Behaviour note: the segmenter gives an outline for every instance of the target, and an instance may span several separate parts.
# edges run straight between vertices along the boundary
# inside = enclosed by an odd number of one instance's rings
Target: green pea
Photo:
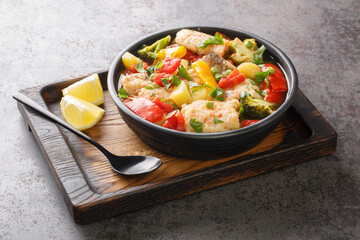
[[[226,70],[225,75],[226,76],[230,74],[231,73],[233,72],[229,69],[230,70]]]
[[[219,73],[219,71],[216,67],[212,67],[211,70],[211,71],[214,76]]]
[[[214,102],[212,101],[207,101],[206,103],[206,107],[211,109],[214,108]]]
[[[269,70],[269,74],[274,74],[275,70],[271,67],[268,67],[267,70],[268,72]]]
[[[215,76],[215,80],[218,81],[223,77],[223,75],[219,73],[218,72]]]
[[[249,40],[248,39],[245,43],[245,46],[250,49],[251,48],[253,47],[253,42]]]

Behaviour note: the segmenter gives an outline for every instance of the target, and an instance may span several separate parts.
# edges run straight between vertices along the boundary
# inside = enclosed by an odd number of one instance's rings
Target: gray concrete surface
[[[359,0],[327,1],[294,0],[290,1],[185,1],[75,1],[57,0],[41,1],[1,0],[0,5],[0,158],[0,239],[262,239],[360,239],[360,141],[360,81],[360,43],[360,4]],[[75,225],[64,203],[60,191],[44,158],[31,133],[27,129],[11,96],[17,90],[37,85],[47,84],[59,79],[108,68],[113,59],[123,47],[145,34],[168,28],[194,24],[203,25],[219,25],[243,29],[261,36],[278,45],[290,57],[297,69],[300,81],[300,88],[334,127],[338,133],[338,151],[333,155],[200,193],[187,197],[85,226]]]

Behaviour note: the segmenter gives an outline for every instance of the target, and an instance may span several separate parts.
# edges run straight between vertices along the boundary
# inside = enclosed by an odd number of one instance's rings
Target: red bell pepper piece
[[[269,75],[269,82],[272,90],[276,92],[279,92],[288,91],[288,88],[286,79],[284,75],[278,66],[275,65],[270,63],[266,63],[262,68],[262,71],[266,71],[268,67],[272,67],[274,69],[274,73]]]
[[[137,98],[127,99],[123,101],[126,106],[136,114],[142,118],[149,121],[154,123],[159,121],[163,119],[164,115],[164,114],[160,107],[154,103],[147,99],[142,97],[135,97]]]
[[[249,126],[256,123],[260,121],[261,120],[253,120],[245,119],[242,123],[241,128],[248,126]]]
[[[286,97],[286,93],[288,92],[276,92],[269,88],[267,89],[267,93],[264,99],[265,100],[269,102],[278,103],[276,104],[281,105],[284,101]]]
[[[172,129],[179,131],[181,131],[185,132],[185,122],[184,118],[182,114],[179,110],[176,110],[176,112],[166,119],[165,124],[164,122],[163,127],[169,128]]]
[[[245,81],[246,78],[244,74],[239,72],[238,68],[237,70],[236,68],[233,72],[228,75],[221,78],[218,84],[219,87],[223,89],[224,89],[228,88],[233,87],[242,82]]]
[[[267,93],[264,99],[267,101],[272,102],[279,104],[279,105],[283,103],[286,97],[286,94],[288,90],[287,82],[285,77],[279,67],[275,65],[270,63],[266,63],[262,69],[262,71],[266,71],[268,67],[272,67],[274,69],[274,73],[269,75],[269,85],[268,85],[264,82],[266,89]]]
[[[171,74],[175,72],[180,65],[181,63],[181,59],[179,58],[169,57],[165,57],[163,60],[160,72]]]
[[[162,111],[167,114],[173,111],[174,109],[172,105],[168,103],[161,100],[160,98],[156,97],[152,102],[154,103],[161,108]]]

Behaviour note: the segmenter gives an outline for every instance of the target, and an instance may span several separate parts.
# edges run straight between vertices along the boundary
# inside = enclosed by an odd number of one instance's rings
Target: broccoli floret
[[[242,99],[243,108],[244,108],[243,114],[245,119],[259,119],[259,120],[263,119],[268,116],[274,112],[276,107],[276,103],[269,102],[261,99],[255,99],[248,95]]]
[[[257,48],[257,45],[254,39],[246,39],[243,43],[239,38],[235,38],[234,40],[229,43],[230,48],[231,48],[234,53],[234,54],[231,55],[230,58],[235,64],[239,64],[243,62],[252,62],[254,57],[254,52]],[[246,41],[250,41],[253,43],[252,44],[250,48],[247,47],[245,43]]]
[[[148,46],[144,45],[144,46],[142,49],[138,50],[138,53],[141,59],[151,61],[151,62],[155,60],[156,57],[158,52],[169,44],[171,40],[171,36],[169,34],[168,36],[157,41],[150,46]]]

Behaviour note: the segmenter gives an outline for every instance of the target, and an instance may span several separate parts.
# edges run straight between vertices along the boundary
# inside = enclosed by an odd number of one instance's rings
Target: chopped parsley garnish
[[[197,91],[201,88],[205,87],[205,85],[200,85],[194,82],[191,82],[190,80],[189,84],[189,88],[191,91],[191,93],[193,93]]]
[[[197,133],[201,133],[203,128],[203,123],[200,122],[193,118],[190,121],[190,125]]]
[[[202,85],[200,85],[194,82],[189,82],[189,88],[200,87],[204,86]]]
[[[243,118],[243,114],[244,110],[243,105],[240,101],[239,114],[239,118],[242,122]]]
[[[266,49],[267,48],[263,45],[255,52],[254,57],[254,58],[253,62],[257,65],[262,64],[264,63],[263,58],[263,54]]]
[[[207,101],[206,103],[206,107],[210,109],[214,108],[214,102],[212,101]]]
[[[219,101],[223,101],[225,100],[224,91],[224,90],[218,87],[214,88],[213,88],[210,93],[210,96],[215,100]]]
[[[242,99],[245,99],[246,96],[250,95],[247,91],[243,91],[240,95],[241,100]]]
[[[136,70],[140,73],[145,73],[148,72],[144,69],[143,62],[139,62],[135,67]]]
[[[269,75],[274,73],[274,69],[272,67],[268,67],[266,71],[262,72],[260,72],[256,73],[254,79],[254,83],[257,85],[261,83],[265,80],[267,84],[268,87],[269,83]]]
[[[171,105],[172,106],[174,110],[178,110],[179,108],[173,103],[164,99],[165,98],[161,98],[161,101],[165,102]]]
[[[192,94],[198,91],[200,89],[196,88],[194,89],[192,89],[191,92]]]
[[[175,75],[174,74],[171,78],[171,82],[174,86],[178,86],[181,82],[181,80]]]
[[[216,119],[218,118],[214,117],[214,123],[216,124],[221,123],[225,122],[220,119]]]
[[[178,68],[178,75],[190,81],[194,81],[193,80],[186,69],[183,65],[180,65]]]
[[[150,81],[153,81],[153,79],[156,75],[157,74],[153,73],[149,76]],[[149,68],[148,67],[148,69],[149,69]]]
[[[246,89],[250,91],[252,86],[256,84],[255,83],[254,81],[250,79],[250,82],[246,88]]]
[[[118,90],[118,97],[120,97],[122,99],[128,99],[130,94],[128,93],[127,92],[125,89],[121,88]]]
[[[144,89],[152,90],[156,90],[154,86],[150,85],[143,88],[146,88]]]
[[[154,65],[150,65],[147,69],[147,72],[151,79],[151,75],[154,74],[156,69]]]
[[[161,79],[162,84],[163,84],[165,89],[169,89],[171,85],[171,83],[167,77],[165,77]]]
[[[148,70],[146,70],[148,74],[150,77],[151,79],[151,75],[155,73],[156,69],[157,69],[161,68],[162,64],[162,61],[161,61],[155,65],[151,65],[146,69]]]
[[[215,36],[212,36],[205,40],[206,41],[201,42],[199,46],[198,46],[200,50],[201,50],[209,46],[213,45],[217,45],[219,44],[224,45],[223,37],[218,33],[216,33]]]
[[[145,87],[144,88],[148,90],[153,90],[152,95],[152,96],[155,95],[156,91],[156,88],[154,86],[150,85]]]
[[[266,90],[261,91],[256,89],[253,90],[261,96],[261,97],[265,97],[266,96],[267,92]]]

